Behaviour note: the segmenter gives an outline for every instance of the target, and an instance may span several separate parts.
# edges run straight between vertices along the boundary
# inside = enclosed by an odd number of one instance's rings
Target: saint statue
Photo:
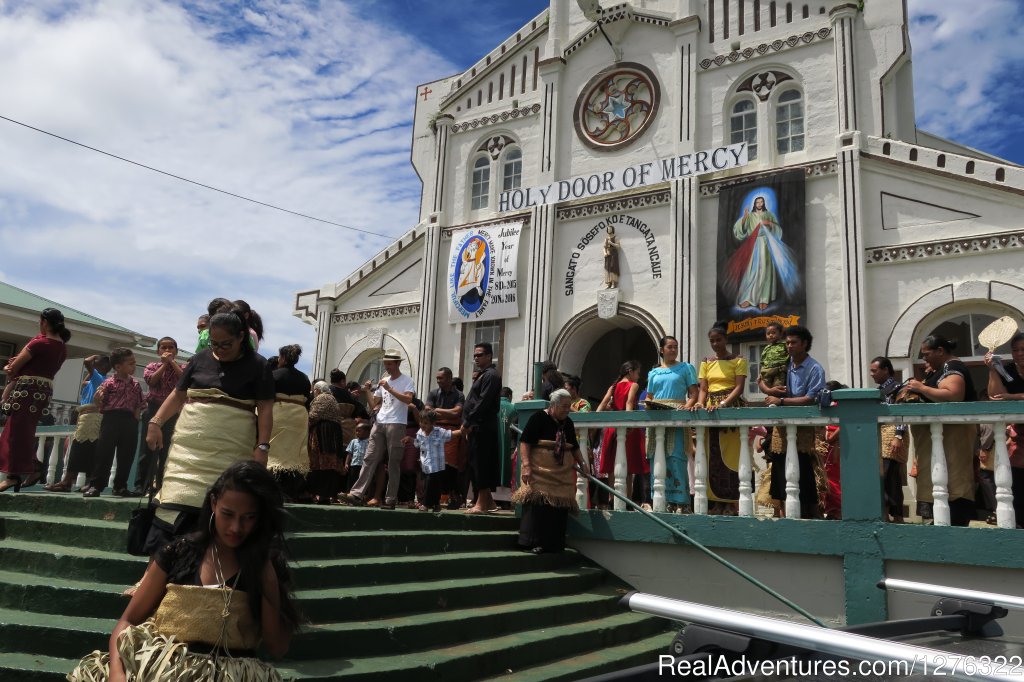
[[[619,262],[618,253],[619,243],[616,239],[615,234],[614,227],[610,224],[607,228],[607,235],[603,246],[605,277],[606,289],[617,288],[619,277]]]

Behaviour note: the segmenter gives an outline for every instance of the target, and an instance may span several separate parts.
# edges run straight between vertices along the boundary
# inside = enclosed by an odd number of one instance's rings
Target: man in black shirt
[[[462,422],[462,415],[465,398],[462,392],[455,387],[451,368],[441,367],[436,374],[437,388],[429,392],[426,399],[426,406],[433,409],[439,418],[436,425],[452,430],[458,429]],[[443,490],[449,497],[448,509],[460,508],[464,501],[469,482],[466,470],[466,455],[461,438],[454,438],[445,443],[445,466]]]
[[[473,486],[477,493],[476,503],[466,512],[470,514],[486,514],[495,506],[491,492],[499,485],[500,458],[498,415],[502,385],[501,378],[492,362],[493,352],[491,343],[483,342],[474,347],[474,364],[479,372],[464,403],[462,413],[464,429],[468,434],[469,446],[469,464]]]
[[[353,397],[346,383],[346,374],[339,369],[332,369],[330,373],[330,389],[331,393],[339,404],[352,404],[355,406],[352,417],[358,420],[369,420],[369,415],[364,405]]]

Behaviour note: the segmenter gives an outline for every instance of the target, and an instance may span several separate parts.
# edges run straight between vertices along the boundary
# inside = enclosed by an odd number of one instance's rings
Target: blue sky
[[[443,0],[363,0],[356,2],[92,0],[0,0],[0,114],[191,179],[301,212],[397,237],[416,224],[420,184],[408,161],[415,85],[463,70],[547,6],[545,0]],[[262,208],[161,176],[0,121],[0,279],[152,336],[173,335],[189,348],[196,318],[211,297],[245,298],[265,317],[269,350],[293,341],[313,348],[313,330],[290,315],[295,292],[345,277],[388,242]],[[1016,96],[1024,82],[1024,4],[1011,0],[909,0],[919,127],[1024,164],[1023,114]]]

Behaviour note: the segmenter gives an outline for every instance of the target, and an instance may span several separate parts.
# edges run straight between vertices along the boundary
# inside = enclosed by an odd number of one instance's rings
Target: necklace
[[[222,646],[227,632],[228,622],[233,594],[237,586],[242,570],[240,566],[235,576],[233,584],[229,587],[226,583],[223,571],[216,540],[212,544],[212,552],[214,563],[215,577],[218,583],[218,589],[222,590],[223,605],[221,629],[217,644],[214,648],[214,660],[222,647],[227,656],[231,655],[226,646]]]

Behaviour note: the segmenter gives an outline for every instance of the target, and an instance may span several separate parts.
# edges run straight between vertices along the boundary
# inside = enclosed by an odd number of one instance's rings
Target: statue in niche
[[[619,250],[619,243],[615,236],[614,226],[608,224],[607,231],[607,235],[603,246],[605,277],[606,288],[609,289],[617,288],[620,274],[618,248]]]

